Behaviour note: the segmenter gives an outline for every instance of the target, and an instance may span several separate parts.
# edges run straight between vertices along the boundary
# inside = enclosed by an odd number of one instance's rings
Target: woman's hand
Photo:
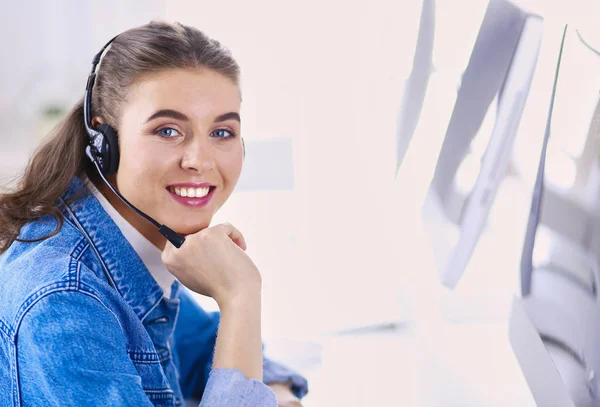
[[[186,237],[184,244],[178,250],[168,241],[162,254],[162,260],[169,271],[177,277],[180,282],[193,291],[214,298],[219,306],[221,313],[213,361],[213,368],[231,368],[240,370],[248,379],[262,380],[263,375],[262,364],[261,319],[261,289],[262,281],[259,270],[245,252],[246,244],[242,234],[230,224],[226,223],[204,229],[197,233]]]
[[[275,394],[278,405],[278,407],[302,407],[302,403],[293,393],[291,389],[289,384],[285,383],[280,383],[277,382],[266,384],[271,388]]]
[[[183,245],[178,250],[168,241],[162,254],[162,261],[170,272],[184,285],[194,292],[214,298],[221,308],[238,297],[253,296],[260,294],[262,279],[259,271],[256,266],[245,252],[247,247],[243,235],[229,223],[224,223],[200,231],[192,235],[188,235]]]
[[[205,229],[195,234],[186,236],[184,244],[178,250],[168,241],[162,254],[162,260],[169,271],[177,277],[180,282],[194,292],[215,298],[221,310],[221,321],[218,332],[213,363],[213,368],[237,368],[248,378],[262,380],[262,344],[260,334],[260,292],[262,281],[259,270],[245,252],[247,247],[243,235],[230,224],[226,223]],[[300,400],[294,396],[288,384],[282,383],[272,383],[268,385],[274,390],[279,407],[301,407]]]

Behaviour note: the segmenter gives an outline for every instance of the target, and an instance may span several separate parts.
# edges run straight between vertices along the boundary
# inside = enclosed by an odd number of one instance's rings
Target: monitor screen
[[[419,28],[413,61],[413,65],[409,76],[404,82],[402,100],[397,119],[396,148],[396,173],[401,165],[416,129],[423,106],[430,77],[433,70],[432,57],[434,44],[435,22],[435,0],[423,0]]]
[[[529,14],[507,1],[501,0],[490,0],[467,67],[464,73],[437,162],[433,178],[423,206],[423,219],[427,233],[432,245],[441,283],[453,289],[462,275],[485,225],[497,190],[508,169],[512,147],[531,84],[537,61],[542,38],[543,20],[538,16]]]
[[[600,81],[600,53],[588,47],[577,29],[565,29],[556,71],[541,156],[539,163],[523,250],[521,268],[521,297],[514,300],[509,325],[509,340],[537,405],[592,406],[600,405],[600,308],[598,301],[600,278],[598,243],[600,238],[598,210],[600,134],[600,96],[598,92]],[[575,172],[567,179],[562,177],[566,171],[562,160],[556,159],[562,155],[569,157]],[[573,140],[581,139],[578,148],[574,148]],[[558,167],[560,178],[553,174]]]

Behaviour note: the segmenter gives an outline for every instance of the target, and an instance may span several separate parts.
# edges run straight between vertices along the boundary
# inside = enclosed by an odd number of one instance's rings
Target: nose
[[[201,174],[205,173],[211,170],[215,167],[214,153],[210,142],[205,137],[195,137],[193,141],[186,148],[181,164],[183,169],[197,172]]]

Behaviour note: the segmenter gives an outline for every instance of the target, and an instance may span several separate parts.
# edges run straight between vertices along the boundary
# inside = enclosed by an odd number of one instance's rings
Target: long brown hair
[[[181,68],[208,68],[227,77],[239,86],[239,66],[226,48],[197,29],[178,23],[152,22],[143,26],[131,29],[119,35],[107,50],[98,69],[92,99],[92,117],[101,116],[107,124],[118,130],[121,109],[131,85],[142,78],[168,69]],[[10,193],[0,194],[0,255],[18,238],[21,228],[27,223],[48,215],[58,220],[57,228],[50,234],[34,241],[45,239],[55,235],[62,228],[63,216],[57,202],[75,177],[94,181],[98,178],[95,169],[84,154],[88,139],[83,120],[83,104],[81,99],[63,120],[51,133],[33,155],[17,185]]]

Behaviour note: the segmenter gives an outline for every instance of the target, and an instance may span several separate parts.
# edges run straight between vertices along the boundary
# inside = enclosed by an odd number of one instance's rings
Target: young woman
[[[276,363],[263,358],[260,333],[261,275],[245,251],[246,245],[242,234],[228,223],[209,227],[212,217],[230,196],[241,174],[244,150],[241,138],[239,68],[227,50],[198,30],[182,24],[153,23],[121,33],[95,59],[85,95],[32,158],[16,189],[0,197],[0,406],[178,406],[186,399],[200,400],[200,406],[297,406],[308,390],[304,378]],[[193,300],[188,290],[215,298],[221,313],[205,313]]]

